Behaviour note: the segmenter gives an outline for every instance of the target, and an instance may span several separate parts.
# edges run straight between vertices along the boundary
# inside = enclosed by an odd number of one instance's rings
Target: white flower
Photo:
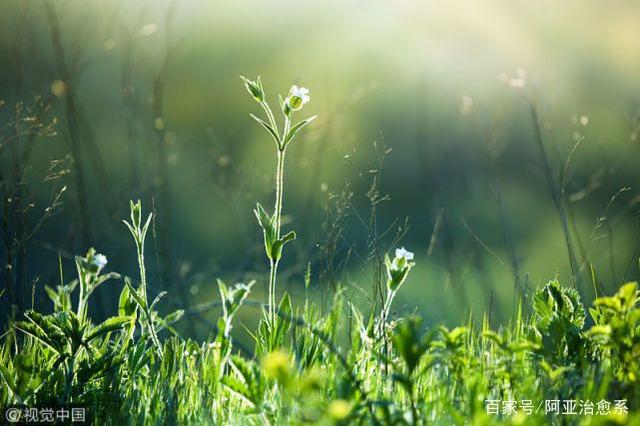
[[[395,256],[398,260],[398,258],[403,258],[407,261],[410,261],[414,259],[414,253],[411,252],[407,250],[403,247],[402,247],[395,250]]]
[[[93,263],[100,269],[102,269],[107,263],[108,262],[106,256],[102,254],[99,253],[94,255],[93,259]]]
[[[309,89],[303,87],[299,87],[295,85],[291,87],[291,94],[294,96],[300,97],[302,99],[303,103],[307,103],[310,99],[311,98],[307,95],[309,94]]]
[[[303,87],[299,87],[295,85],[291,87],[289,95],[287,99],[287,103],[290,108],[294,110],[298,110],[302,108],[303,105],[310,101],[309,89]]]
[[[391,261],[388,256],[385,256],[385,263],[388,277],[387,286],[390,291],[395,293],[405,280],[411,268],[415,265],[412,261],[414,258],[414,253],[410,252],[403,247],[395,249],[395,258]]]

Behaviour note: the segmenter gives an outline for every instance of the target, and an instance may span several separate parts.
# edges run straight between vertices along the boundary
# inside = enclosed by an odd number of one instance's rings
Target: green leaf
[[[295,136],[301,129],[314,120],[317,116],[318,115],[315,115],[311,117],[298,123],[291,128],[285,138],[284,145],[286,146]]]
[[[413,317],[405,320],[399,323],[392,338],[392,342],[394,347],[406,365],[409,375],[411,375],[417,366],[421,358],[425,353],[428,347],[428,342],[424,339],[419,330],[421,325],[421,318]]]
[[[118,315],[123,316],[131,316],[135,314],[136,308],[136,303],[129,289],[129,286],[125,285],[122,290],[119,299]]]
[[[57,353],[62,354],[62,350],[58,346],[42,329],[35,324],[31,322],[21,322],[16,322],[15,327],[22,332],[32,337],[38,341],[51,349]]]
[[[285,117],[289,117],[290,116],[292,111],[289,105],[285,102],[284,98],[280,95],[278,95],[279,104],[282,112]]]
[[[457,327],[450,331],[448,338],[453,342],[458,342],[460,338],[462,338],[466,333],[467,335],[468,329],[465,327]]]
[[[183,316],[185,312],[183,309],[179,309],[169,314],[164,318],[164,322],[168,325],[172,324],[180,320]]]
[[[230,317],[234,315],[249,294],[251,289],[255,283],[255,279],[246,284],[236,284],[231,291],[231,303],[227,313]]]
[[[622,307],[620,301],[617,297],[599,297],[594,302],[594,306],[600,307],[604,307],[612,310],[616,312],[620,312]]]
[[[131,295],[137,304],[144,310],[146,310],[147,306],[145,301],[144,300],[137,291],[137,290],[132,287],[131,280],[127,277],[125,277],[125,284],[129,289],[129,291]]]
[[[137,233],[133,226],[128,222],[126,220],[122,220],[122,221],[127,227],[134,238],[137,242],[138,237]]]
[[[264,243],[266,255],[270,260],[274,259],[273,255],[274,251],[273,246],[276,239],[276,231],[274,225],[275,221],[275,217],[270,216],[266,211],[259,202],[253,212],[258,220],[259,224],[263,230]]]
[[[271,259],[278,260],[281,258],[282,253],[282,249],[284,244],[295,239],[297,234],[293,231],[291,231],[285,235],[281,238],[273,242],[271,249]]]
[[[259,123],[262,127],[266,129],[277,143],[279,143],[279,138],[277,134],[273,128],[267,123],[253,114],[249,114],[255,121]]]
[[[608,336],[612,333],[612,329],[610,325],[594,325],[587,333],[588,336]]]
[[[152,312],[159,301],[160,301],[162,297],[163,297],[168,293],[165,291],[161,291],[156,297],[152,303],[150,307],[150,309]]]
[[[19,403],[24,402],[18,393],[18,387],[14,377],[5,365],[0,364],[0,375],[8,388],[14,396],[15,396]]]
[[[257,102],[263,102],[265,97],[260,75],[257,77],[256,81],[249,80],[243,76],[240,76],[244,83],[245,87],[250,94],[254,97]]]
[[[273,226],[273,219],[265,210],[260,203],[256,203],[256,209],[254,209],[254,213],[261,227],[266,230],[270,230]]]
[[[67,341],[67,337],[60,325],[55,322],[53,316],[45,316],[34,311],[29,311],[24,314],[30,322],[16,322],[16,328],[25,333],[31,336],[56,352],[62,355],[64,352],[64,347]],[[56,315],[62,315],[67,313],[59,312]]]
[[[496,332],[491,330],[486,330],[482,335],[482,337],[491,340],[497,344],[497,345],[502,346],[504,342],[503,341],[502,337],[497,333]]]
[[[621,304],[624,310],[628,311],[634,308],[638,301],[637,290],[637,282],[629,282],[631,283],[624,284],[618,291],[616,295],[621,301]]]
[[[141,223],[141,216],[142,212],[141,201],[138,199],[136,203],[133,202],[133,200],[130,200],[130,211],[131,223],[134,228],[138,229]]]
[[[280,302],[278,309],[278,314],[276,318],[275,330],[272,337],[270,350],[273,350],[281,346],[282,343],[291,326],[292,308],[291,298],[288,293],[285,292]]]
[[[222,382],[224,386],[228,388],[230,391],[243,399],[252,406],[255,406],[251,399],[251,394],[247,385],[240,381],[238,378],[226,375],[222,378]]]
[[[145,223],[140,233],[140,239],[142,243],[143,243],[146,237],[147,232],[153,216],[152,212],[151,214],[150,212]]]
[[[92,328],[88,333],[85,339],[86,342],[89,342],[94,339],[101,336],[114,331],[119,330],[123,328],[134,319],[131,317],[127,317],[118,316],[114,317],[110,317],[100,324]]]

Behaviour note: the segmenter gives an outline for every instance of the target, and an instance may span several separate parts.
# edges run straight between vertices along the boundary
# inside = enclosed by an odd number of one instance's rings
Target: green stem
[[[144,301],[146,306],[148,306],[147,294],[146,287],[146,274],[144,262],[143,242],[137,242],[137,253],[139,269],[140,278],[141,296]],[[145,327],[143,322],[141,322],[141,334],[144,334]],[[146,311],[145,314],[146,317]]]
[[[277,156],[278,157],[277,161],[276,184],[276,202],[274,212],[275,210],[276,224],[276,238],[279,239],[280,237],[281,220],[283,200],[284,184],[284,169],[285,153],[285,149],[279,149]]]
[[[161,358],[163,354],[162,348],[153,323],[152,313],[149,308],[149,304],[147,296],[147,292],[146,271],[144,257],[144,238],[140,237],[140,241],[137,242],[137,249],[139,268],[141,287],[141,296],[144,301],[146,307],[144,311],[147,322],[147,326],[149,330],[151,339],[158,351]],[[141,334],[144,334],[144,324],[141,320]]]
[[[381,313],[381,317],[379,327],[379,335],[382,340],[384,344],[384,370],[386,376],[389,368],[388,362],[389,342],[385,330],[390,310],[391,305],[395,297],[396,291],[388,290],[387,296]]]
[[[78,310],[77,315],[80,322],[80,323],[84,323],[86,309],[85,308],[85,293],[84,288],[86,284],[84,283],[80,283],[80,289],[78,305]],[[81,279],[85,280],[86,278],[85,277],[81,277]]]
[[[146,310],[145,308],[145,316],[146,316],[149,328],[151,339],[153,343],[156,347],[158,352],[158,356],[159,355],[161,359],[163,356],[162,346],[161,345],[154,327],[153,322],[152,315],[151,311],[147,308]]]
[[[66,369],[65,374],[65,389],[64,402],[69,404],[71,395],[74,375],[75,361],[75,352],[72,356],[65,361],[65,365]]]
[[[269,318],[272,330],[275,325],[275,317],[276,313],[275,304],[275,287],[276,277],[278,265],[278,261],[272,260],[270,266],[269,289],[269,298],[268,302],[269,310]]]
[[[275,131],[276,134],[278,134],[278,129],[276,121],[270,108],[267,102],[263,100],[260,104],[265,111],[269,120],[270,124]]]
[[[276,187],[276,198],[274,211],[275,219],[276,240],[280,238],[281,218],[282,213],[284,182],[284,172],[285,150],[280,148],[279,146],[277,154]],[[273,258],[270,263],[269,292],[269,315],[272,327],[275,325],[275,306],[276,300],[275,291],[277,271],[279,260]],[[288,126],[285,123],[285,131]]]
[[[412,378],[409,378],[410,382],[409,392],[410,404],[411,404],[412,422],[413,425],[418,425],[419,423],[417,406],[414,395],[414,388]]]
[[[396,291],[389,291],[382,310],[381,327],[381,332],[384,336],[384,327],[386,324],[389,315],[390,309],[391,306],[396,294]]]

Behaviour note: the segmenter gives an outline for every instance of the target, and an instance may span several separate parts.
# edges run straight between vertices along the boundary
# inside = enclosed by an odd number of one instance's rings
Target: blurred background
[[[265,301],[267,273],[260,232],[252,212],[256,201],[271,206],[274,192],[275,146],[247,114],[261,112],[242,86],[239,76],[261,76],[272,105],[294,84],[310,88],[311,101],[298,116],[319,115],[288,151],[285,181],[285,230],[296,229],[299,239],[287,247],[278,292],[288,289],[298,304],[307,296],[324,305],[340,287],[364,308],[375,305],[382,256],[399,245],[415,252],[417,265],[396,300],[395,311],[421,313],[429,323],[454,323],[489,312],[494,325],[510,318],[516,301],[557,275],[565,285],[575,285],[587,303],[598,293],[612,293],[622,282],[638,278],[640,193],[638,189],[640,141],[640,31],[637,2],[625,1],[323,1],[57,1],[4,0],[0,5],[0,160],[3,196],[2,222],[3,317],[33,306],[50,310],[43,286],[56,284],[74,277],[73,256],[94,247],[109,258],[107,269],[136,277],[135,248],[122,219],[128,217],[129,199],[139,199],[156,218],[147,241],[147,260],[152,292],[170,291],[165,307],[191,307],[178,327],[186,333],[205,338],[219,312],[206,304],[218,299],[216,277],[229,282],[258,280],[252,298]],[[123,282],[112,281],[98,289],[93,307],[95,317],[112,313]],[[311,278],[308,290],[303,276],[310,267]],[[246,311],[246,320],[259,313]]]

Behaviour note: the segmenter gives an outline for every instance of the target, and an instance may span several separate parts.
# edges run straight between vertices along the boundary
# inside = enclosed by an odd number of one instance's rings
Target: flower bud
[[[241,78],[244,82],[246,88],[249,93],[259,102],[263,102],[265,98],[264,92],[262,86],[260,77],[258,77],[256,81],[253,81],[241,76]]]

